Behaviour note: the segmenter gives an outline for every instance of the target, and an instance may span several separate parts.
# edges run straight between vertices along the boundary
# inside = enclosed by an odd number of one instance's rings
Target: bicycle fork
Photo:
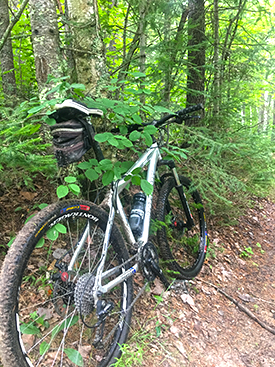
[[[176,188],[179,194],[186,216],[187,222],[186,220],[185,226],[189,231],[194,225],[194,220],[187,201],[186,196],[183,190],[183,186],[181,183],[173,160],[162,160],[158,162],[158,166],[164,165],[168,166],[171,170],[176,183]],[[167,200],[167,209],[169,213],[171,209],[169,202]]]

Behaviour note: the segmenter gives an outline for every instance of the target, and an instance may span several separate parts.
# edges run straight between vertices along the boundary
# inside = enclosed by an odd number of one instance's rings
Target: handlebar
[[[140,125],[139,124],[135,124],[127,126],[128,130],[128,134],[135,130],[140,130],[144,128],[145,126],[152,125],[158,128],[159,127],[165,124],[167,120],[174,119],[170,121],[175,123],[180,124],[189,119],[200,118],[200,116],[198,116],[190,115],[190,113],[201,110],[204,108],[202,104],[198,104],[190,107],[185,108],[176,112],[173,114],[169,114],[158,120],[152,120],[154,121],[148,123],[144,123]],[[119,132],[119,128],[115,128],[111,130],[112,133],[116,133]]]
[[[178,111],[174,114],[170,114],[165,116],[161,119],[157,121],[155,121],[154,126],[159,127],[165,123],[167,121],[172,118],[174,118],[173,122],[180,124],[184,121],[189,119],[196,118],[200,118],[200,116],[189,115],[190,113],[201,110],[204,108],[202,104],[198,104],[198,105],[191,106]]]

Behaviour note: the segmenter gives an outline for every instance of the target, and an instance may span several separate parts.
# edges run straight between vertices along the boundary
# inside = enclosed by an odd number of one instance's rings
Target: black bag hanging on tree
[[[91,109],[79,102],[70,99],[63,102],[63,103],[55,106],[56,111],[48,117],[55,119],[56,124],[50,127],[51,133],[53,137],[54,152],[59,166],[62,167],[69,165],[71,163],[78,162],[83,155],[90,149],[93,148],[95,152],[96,157],[99,161],[104,158],[99,145],[94,139],[94,130],[92,124],[87,119],[88,116],[103,116],[103,111],[96,109]]]

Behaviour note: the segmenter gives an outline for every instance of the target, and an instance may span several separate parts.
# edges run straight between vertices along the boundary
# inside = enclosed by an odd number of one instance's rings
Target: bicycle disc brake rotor
[[[148,242],[149,243],[146,243],[142,249],[141,255],[141,259],[142,271],[144,276],[147,280],[151,282],[152,280],[153,282],[156,277],[155,273],[152,269],[152,265],[150,265],[154,262],[158,265],[159,264],[159,260],[156,248],[152,243]]]

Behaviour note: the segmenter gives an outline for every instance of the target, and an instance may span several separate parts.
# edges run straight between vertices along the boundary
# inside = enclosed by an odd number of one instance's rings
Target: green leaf
[[[104,159],[100,161],[99,164],[99,165],[102,170],[111,170],[113,166],[113,165],[111,161],[111,160],[108,159]]]
[[[56,120],[52,118],[48,117],[46,117],[44,121],[46,121],[44,122],[50,126],[52,126],[56,124]]]
[[[14,235],[13,238],[12,236],[10,240],[7,245],[9,247],[10,247],[14,241],[16,237]]]
[[[40,248],[43,247],[45,241],[43,237],[41,238],[40,239],[37,244],[36,247],[36,248]]]
[[[134,123],[141,124],[142,124],[142,120],[140,116],[136,114],[135,113],[132,117],[132,119],[136,122]]]
[[[147,180],[143,179],[141,179],[141,185],[140,185],[142,190],[143,190],[146,195],[151,195],[153,192],[153,187]]]
[[[32,323],[28,324],[24,324],[24,323],[20,325],[20,331],[22,334],[35,335],[39,334],[40,332],[39,328],[38,328],[34,325]]]
[[[56,192],[59,199],[64,197],[68,194],[69,190],[67,186],[61,185],[57,188]]]
[[[81,191],[79,186],[75,184],[69,184],[68,186],[70,190],[71,190],[73,194],[78,195],[80,192]]]
[[[86,89],[85,85],[78,83],[73,83],[72,85],[71,83],[71,88],[81,90],[85,90]]]
[[[84,365],[82,356],[81,355],[77,350],[70,348],[65,348],[64,351],[67,356],[72,362],[78,366],[82,367]]]
[[[113,146],[118,147],[119,143],[114,137],[111,137],[108,141],[109,144]]]
[[[95,135],[94,139],[99,142],[103,142],[107,141],[114,136],[112,135],[114,134],[107,132],[99,134],[97,134]]]
[[[89,170],[85,171],[85,176],[91,181],[92,181],[96,180],[99,176],[97,172],[93,169],[87,169]]]
[[[26,219],[25,224],[33,217],[36,215],[34,214],[31,215]]]
[[[139,139],[141,135],[141,132],[140,132],[136,130],[132,132],[131,132],[129,136],[129,138],[131,141],[135,141]]]
[[[132,147],[133,145],[133,144],[130,140],[123,136],[116,136],[117,139],[120,139],[121,143],[126,147]]]
[[[65,182],[69,183],[73,183],[76,182],[76,178],[72,176],[68,176],[64,178]]]
[[[137,78],[144,77],[146,77],[146,74],[142,72],[133,72],[132,75]]]
[[[172,113],[170,110],[162,106],[154,106],[155,111],[159,112],[160,113],[165,113],[163,112]]]
[[[47,342],[43,341],[40,345],[39,349],[40,355],[43,355],[49,350],[50,346]]]
[[[54,227],[57,231],[64,234],[67,233],[67,229],[63,224],[59,223],[57,223]]]
[[[107,171],[103,174],[102,181],[103,185],[106,186],[112,182],[114,177],[114,173],[113,170],[109,170]]]
[[[156,127],[152,125],[149,125],[144,128],[144,132],[145,132],[152,135],[156,133],[157,132],[157,128]]]
[[[98,161],[95,159],[89,159],[91,160],[79,163],[77,167],[81,168],[82,169],[86,169],[93,168],[91,167],[98,164]]]
[[[38,106],[36,106],[29,110],[28,111],[29,114],[32,114],[37,112],[43,109],[45,107],[41,105]]]
[[[135,185],[140,186],[141,184],[141,180],[140,176],[132,176],[131,181],[133,185]]]
[[[143,136],[145,139],[146,146],[147,145],[149,146],[152,145],[152,141],[153,143],[151,135],[147,134],[149,133],[144,132],[143,135]]]
[[[48,206],[48,204],[46,203],[42,203],[38,205],[38,208],[41,210]]]
[[[138,167],[131,172],[133,175],[140,173],[142,169],[141,167]]]
[[[55,225],[54,227],[50,228],[47,232],[46,234],[47,238],[53,241],[57,239],[58,237],[59,232],[55,229]]]

